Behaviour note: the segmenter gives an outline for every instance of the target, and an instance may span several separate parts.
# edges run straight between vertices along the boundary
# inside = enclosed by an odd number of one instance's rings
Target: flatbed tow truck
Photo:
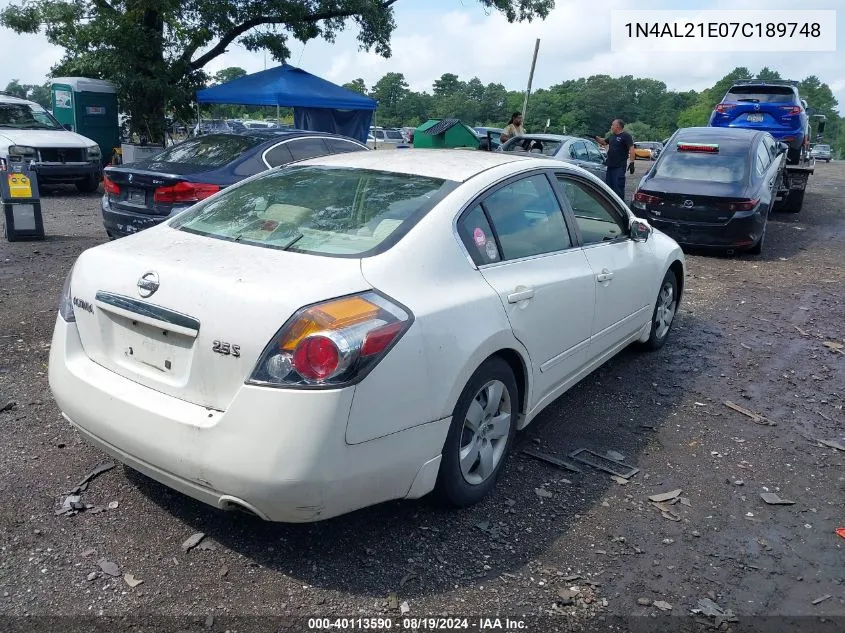
[[[786,164],[782,173],[782,177],[778,187],[776,202],[776,207],[780,210],[795,213],[801,212],[805,192],[810,175],[814,174],[815,160],[811,155],[807,142],[802,148],[800,159],[797,164]],[[825,127],[826,119],[825,115],[815,114],[810,117],[819,119],[817,134],[817,139],[821,139]]]

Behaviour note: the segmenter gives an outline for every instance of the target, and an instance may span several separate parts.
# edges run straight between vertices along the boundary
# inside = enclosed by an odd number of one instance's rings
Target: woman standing
[[[523,117],[521,112],[514,112],[511,117],[509,122],[504,131],[500,136],[500,141],[503,143],[515,136],[521,136],[525,134],[525,130],[523,126]]]

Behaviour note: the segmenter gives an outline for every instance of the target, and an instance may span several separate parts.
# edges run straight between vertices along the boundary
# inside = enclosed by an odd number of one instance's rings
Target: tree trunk
[[[165,109],[168,99],[169,73],[164,58],[164,20],[160,12],[150,9],[143,11],[143,18],[138,26],[140,39],[134,55],[127,61],[127,76],[133,78],[126,96],[127,113],[130,117],[130,132],[150,143],[163,144],[165,137]]]

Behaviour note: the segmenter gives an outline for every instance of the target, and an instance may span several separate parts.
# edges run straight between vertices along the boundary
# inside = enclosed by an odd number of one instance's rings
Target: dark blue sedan
[[[348,137],[290,129],[272,130],[252,130],[242,133],[211,134],[194,138],[170,147],[147,159],[130,164],[108,167],[104,170],[102,209],[104,225],[108,236],[113,239],[131,234],[158,224],[227,186],[270,168],[323,155],[356,151],[369,151],[366,146]]]

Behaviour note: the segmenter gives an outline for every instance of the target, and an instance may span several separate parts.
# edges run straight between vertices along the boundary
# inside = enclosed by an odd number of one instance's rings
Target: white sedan
[[[78,259],[65,284],[50,355],[49,383],[65,417],[92,443],[133,468],[177,490],[222,509],[240,509],[268,520],[294,522],[321,520],[390,499],[421,497],[433,491],[447,503],[461,507],[479,501],[494,485],[516,433],[569,388],[632,342],[656,350],[667,340],[683,289],[685,258],[675,242],[630,213],[624,203],[592,174],[556,160],[465,150],[394,150],[329,156],[262,173],[217,194],[167,222],[136,235],[87,250]]]

